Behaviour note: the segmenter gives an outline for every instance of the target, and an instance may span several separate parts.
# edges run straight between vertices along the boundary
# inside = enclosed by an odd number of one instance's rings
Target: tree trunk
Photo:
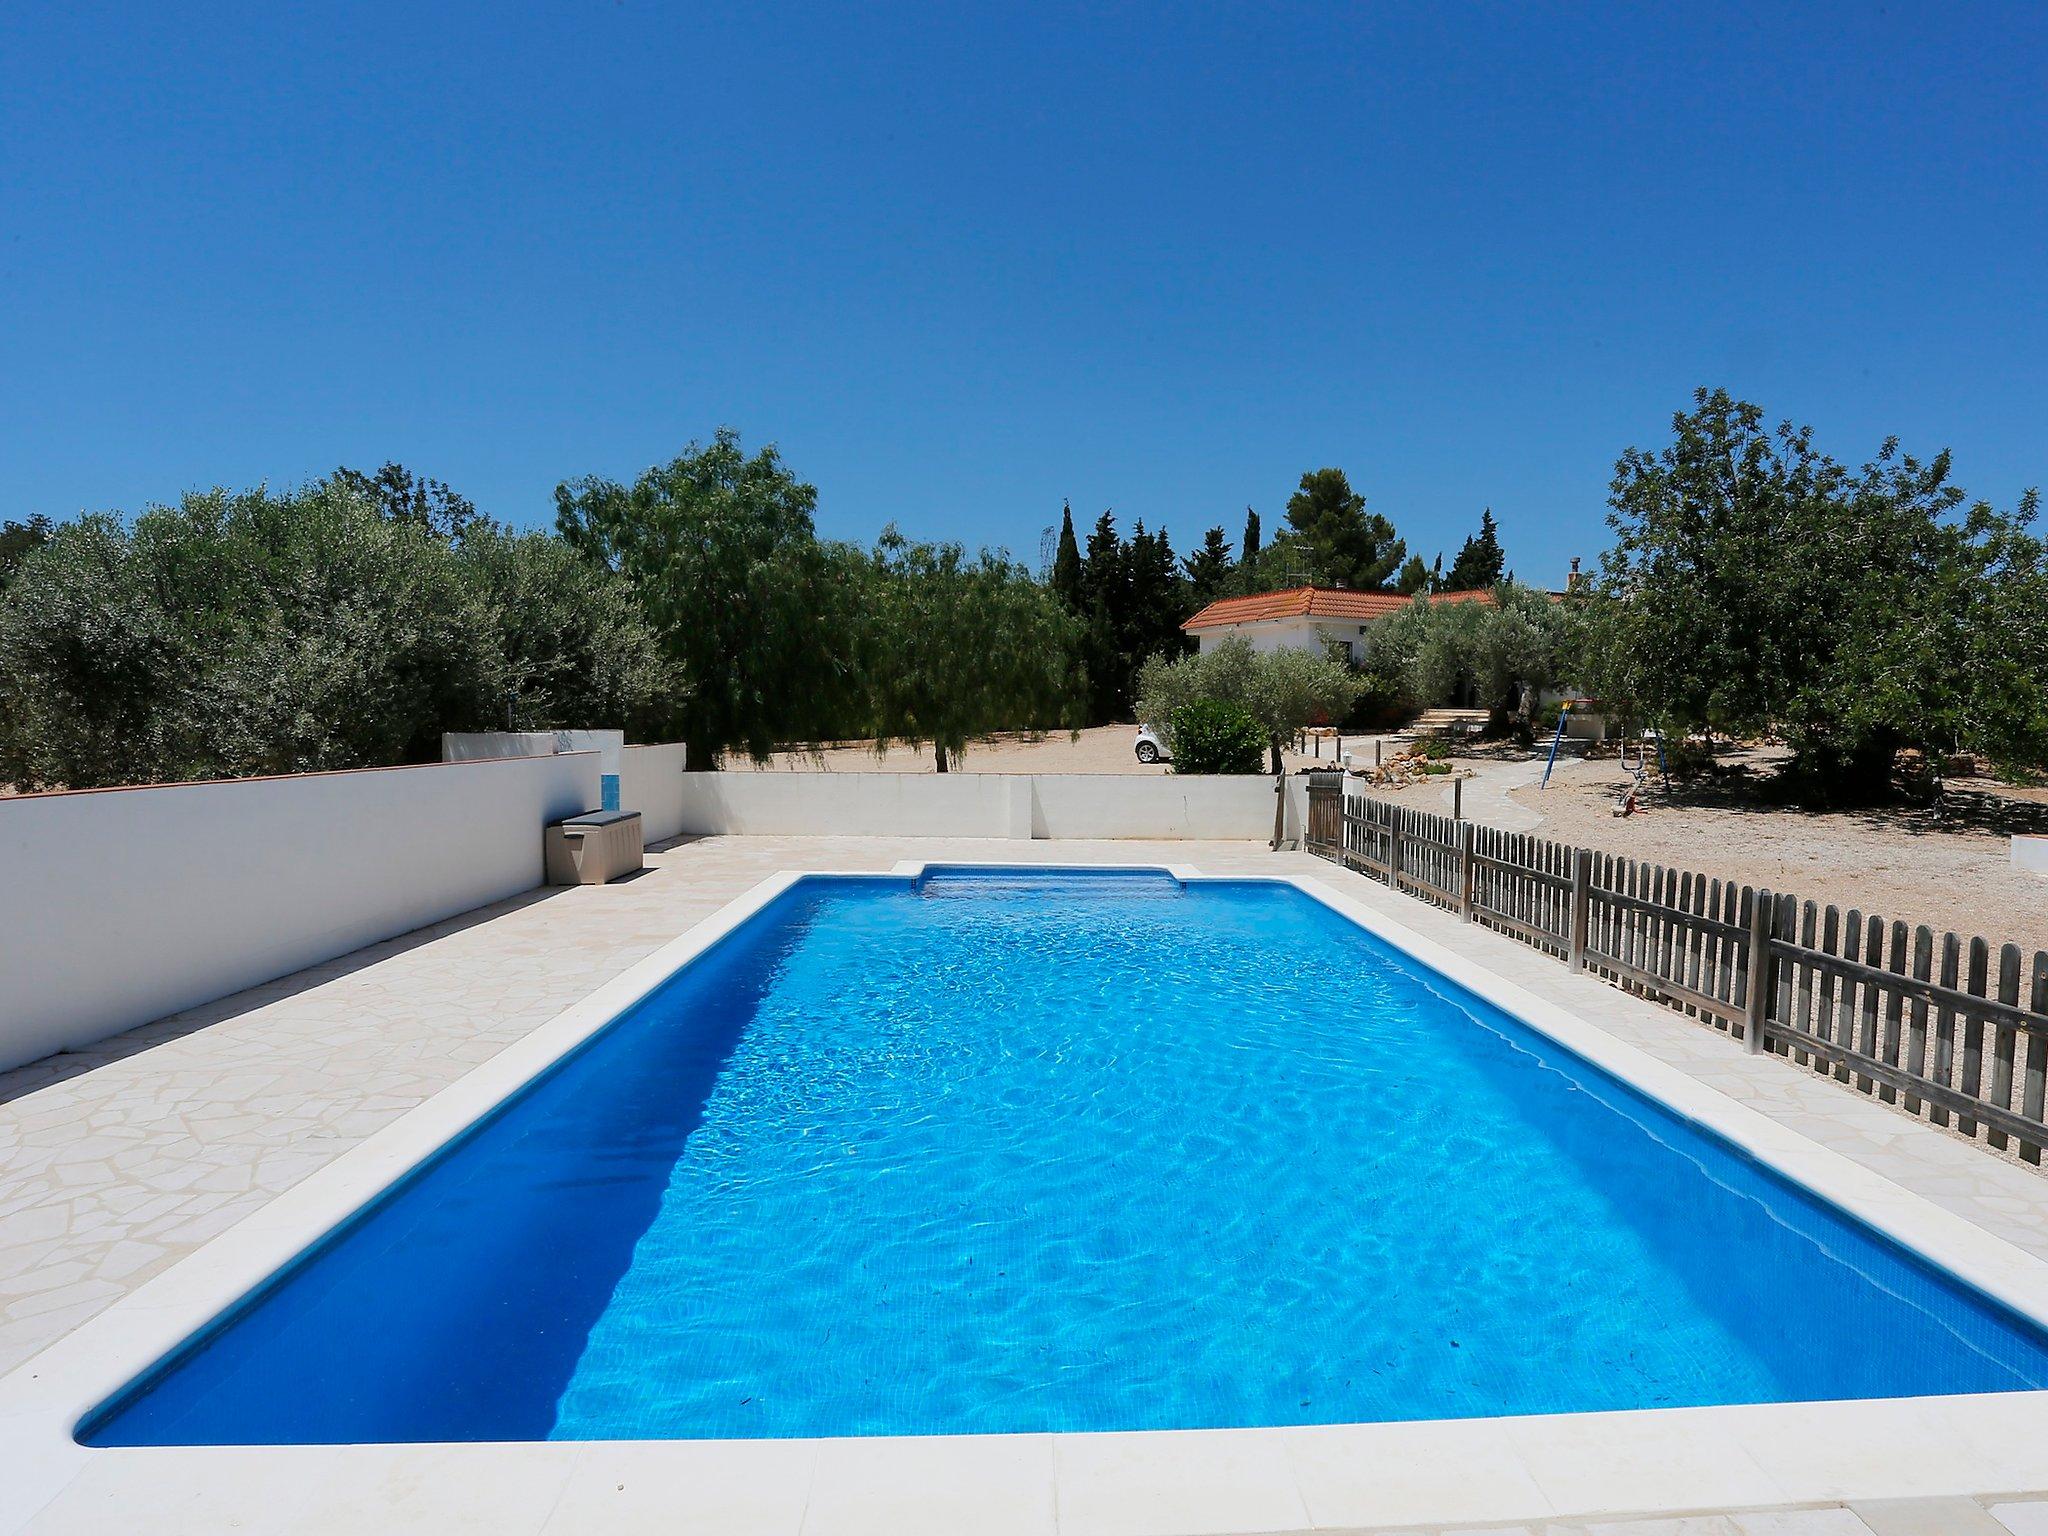
[[[685,769],[692,772],[717,770],[721,766],[716,746],[706,741],[692,738],[685,734]]]
[[[944,744],[934,741],[936,772],[943,774],[949,772],[949,767],[947,750]]]
[[[1897,732],[1882,730],[1845,745],[1823,739],[1802,743],[1788,767],[1795,796],[1801,802],[1821,806],[1851,807],[1881,805],[1896,799],[1893,776],[1901,743]]]
[[[1270,771],[1277,776],[1284,773],[1282,737],[1277,734],[1272,734],[1269,739],[1270,749]]]

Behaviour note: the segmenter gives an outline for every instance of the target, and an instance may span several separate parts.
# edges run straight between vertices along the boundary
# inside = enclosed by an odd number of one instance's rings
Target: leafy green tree
[[[54,521],[42,514],[32,514],[25,520],[9,520],[0,525],[0,592],[4,592],[14,573],[32,552],[48,541],[55,529]]]
[[[1140,521],[1127,541],[1118,534],[1112,512],[1104,511],[1091,533],[1083,566],[1083,646],[1089,682],[1089,721],[1096,724],[1131,718],[1133,681],[1144,658],[1157,652],[1178,653],[1187,645],[1179,626],[1192,610],[1188,586],[1180,577],[1166,530],[1150,534]]]
[[[688,688],[648,622],[638,598],[620,576],[581,556],[562,539],[539,533],[517,534],[480,519],[463,535],[457,557],[458,570],[487,607],[495,637],[506,728],[520,730],[624,728],[631,740],[668,740],[683,720]]]
[[[1121,718],[1127,693],[1128,665],[1122,646],[1129,587],[1124,542],[1116,529],[1113,512],[1106,509],[1099,517],[1088,538],[1083,569],[1083,652],[1090,695],[1089,718],[1092,725]]]
[[[860,605],[867,711],[878,745],[932,743],[937,771],[945,773],[973,739],[1001,730],[1042,730],[1076,724],[1084,696],[1079,656],[1080,625],[1055,593],[1010,558],[985,551],[970,562],[959,545],[906,542],[893,527],[885,532],[871,558]]]
[[[1483,510],[1480,528],[1477,534],[1466,539],[1454,559],[1450,572],[1445,576],[1442,591],[1492,590],[1506,578],[1504,554],[1498,538],[1497,525],[1489,507]]]
[[[1193,610],[1188,588],[1173,553],[1166,528],[1148,534],[1141,520],[1136,524],[1124,557],[1129,583],[1122,645],[1131,677],[1145,657],[1160,651],[1177,654],[1187,647],[1180,626]]]
[[[189,691],[193,642],[167,610],[168,593],[118,517],[91,513],[63,527],[22,563],[0,598],[0,780],[21,789],[85,788],[186,777],[200,749],[190,712],[180,707]]]
[[[1365,498],[1354,491],[1343,470],[1327,467],[1303,474],[1299,487],[1286,504],[1288,522],[1332,581],[1361,592],[1383,590],[1406,555],[1406,547],[1386,518],[1367,512]]]
[[[1283,744],[1304,728],[1341,719],[1359,693],[1361,684],[1350,668],[1330,656],[1293,648],[1258,653],[1243,636],[1231,636],[1206,651],[1176,658],[1156,655],[1145,663],[1138,680],[1139,709],[1145,719],[1170,722],[1181,708],[1206,699],[1242,707],[1267,733],[1273,773],[1281,773]]]
[[[449,546],[414,524],[390,521],[354,490],[330,482],[287,493],[214,491],[146,511],[131,524],[100,514],[63,526],[23,564],[0,602],[0,777],[23,787],[75,787],[364,766],[438,757],[440,732],[487,724],[501,671],[490,612],[464,577]]]
[[[1263,547],[1255,563],[1246,574],[1245,590],[1249,593],[1277,591],[1308,585],[1328,587],[1349,585],[1343,575],[1326,561],[1324,554],[1299,534],[1289,531],[1280,534]]]
[[[1410,596],[1420,593],[1427,593],[1433,590],[1434,580],[1431,567],[1424,562],[1419,555],[1411,555],[1401,568],[1393,586],[1398,593]]]
[[[482,519],[473,503],[439,480],[417,476],[400,464],[388,461],[372,475],[346,467],[335,470],[333,482],[372,503],[391,521],[413,524],[446,541],[458,540]]]
[[[630,487],[597,476],[563,484],[556,491],[557,529],[577,550],[623,576],[638,594],[689,695],[683,730],[691,766],[710,769],[732,750],[766,762],[780,742],[827,739],[843,731],[857,709],[859,680],[842,639],[852,622],[848,584],[833,577],[839,567],[814,535],[815,488],[794,478],[771,446],[748,458],[734,429],[721,428],[709,444],[691,443],[680,457],[644,472]]]
[[[1080,614],[1085,606],[1083,564],[1075,533],[1070,503],[1064,503],[1061,529],[1051,577],[1051,588],[1072,613]]]
[[[2038,694],[2048,674],[2048,637],[2006,594],[2041,591],[2031,495],[2010,515],[1980,503],[1966,509],[1945,452],[1923,463],[1886,441],[1875,459],[1852,471],[1814,448],[1810,427],[1766,427],[1761,409],[1720,391],[1700,390],[1691,411],[1674,416],[1672,443],[1655,453],[1631,449],[1618,462],[1610,495],[1615,536],[1593,608],[1592,687],[1625,709],[1670,727],[1750,735],[1779,730],[1795,749],[1787,786],[1805,798],[1855,803],[1887,797],[1897,752],[1908,746],[1935,752],[1961,747],[2030,754],[2040,751]]]
[[[1580,607],[1553,602],[1546,592],[1504,583],[1487,600],[1435,601],[1420,597],[1399,613],[1369,624],[1364,639],[1363,667],[1375,696],[1401,700],[1412,708],[1443,706],[1469,696],[1492,713],[1497,725],[1524,706],[1524,690],[1537,691],[1569,680],[1584,656]]]
[[[2010,519],[1991,518],[1981,524],[1983,577],[1973,585],[1964,627],[1968,648],[1956,665],[1968,688],[1964,726],[1956,735],[2008,768],[2036,768],[2048,763],[2048,544],[2031,531],[2039,510],[2039,493],[2029,490]]]
[[[1235,566],[1230,545],[1221,526],[1213,526],[1205,533],[1203,546],[1183,559],[1182,564],[1189,590],[1188,601],[1191,611],[1204,606],[1228,593]]]
[[[1265,731],[1241,704],[1210,699],[1193,701],[1175,710],[1166,725],[1175,773],[1184,774],[1255,774],[1261,771],[1266,744]]]

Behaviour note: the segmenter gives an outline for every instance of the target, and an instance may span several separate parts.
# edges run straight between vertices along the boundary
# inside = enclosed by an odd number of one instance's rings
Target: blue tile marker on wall
[[[601,774],[601,810],[608,812],[614,812],[621,809],[620,774]]]

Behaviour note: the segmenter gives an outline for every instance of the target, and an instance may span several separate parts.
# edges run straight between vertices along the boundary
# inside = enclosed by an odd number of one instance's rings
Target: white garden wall
[[[491,758],[596,751],[601,755],[601,802],[603,808],[642,812],[644,844],[648,845],[675,837],[681,829],[681,792],[675,781],[683,771],[685,747],[679,743],[628,747],[620,730],[564,730],[558,731],[443,733],[443,761],[452,762]]]
[[[685,747],[678,744],[625,746],[620,759],[620,809],[641,812],[643,842],[648,845],[674,838],[683,832]]]
[[[698,834],[940,836],[999,838],[1074,838],[1267,840],[1273,834],[1274,780],[1263,776],[1214,776],[1083,774],[921,774],[742,771],[684,773],[681,831]],[[1286,838],[1298,839],[1305,810],[1305,780],[1289,778]]]
[[[542,881],[542,826],[598,805],[600,758],[587,753],[0,799],[0,1069],[96,1040],[533,887]]]
[[[683,832],[748,835],[1031,837],[1032,805],[1026,776],[964,773],[926,774],[720,771],[683,774]]]
[[[1266,776],[1208,775],[1076,775],[1028,775],[1034,798],[1033,836],[1040,838],[1253,839],[1267,841],[1274,831],[1274,780]],[[1299,838],[1306,804],[1305,780],[1297,775],[1286,779],[1291,803],[1284,836]]]

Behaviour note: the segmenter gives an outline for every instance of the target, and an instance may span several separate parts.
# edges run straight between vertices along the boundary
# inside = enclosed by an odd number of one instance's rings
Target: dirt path
[[[1083,730],[1074,738],[1063,731],[1034,739],[1017,732],[971,743],[965,755],[952,765],[953,771],[972,773],[1098,773],[1162,775],[1171,771],[1165,764],[1146,765],[1137,760],[1134,750],[1138,734],[1136,725],[1110,725]],[[726,766],[743,771],[807,771],[929,773],[935,770],[930,747],[894,748],[879,757],[870,743],[848,743],[827,748],[815,755],[781,753],[763,769],[737,758]],[[1324,741],[1321,756],[1287,753],[1284,760],[1290,772],[1304,767],[1335,767],[1336,742]],[[1373,737],[1344,738],[1345,751],[1360,748],[1369,755]]]

